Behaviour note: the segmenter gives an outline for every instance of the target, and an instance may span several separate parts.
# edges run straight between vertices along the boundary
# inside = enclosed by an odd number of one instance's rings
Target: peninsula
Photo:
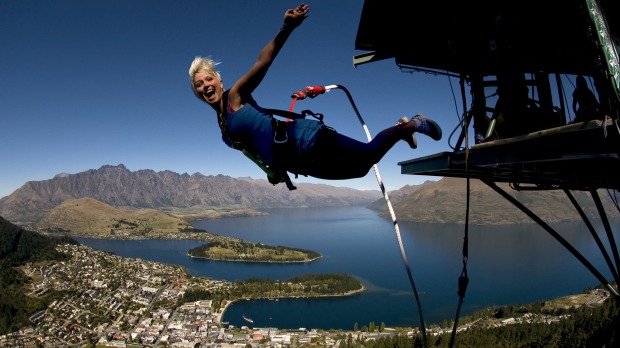
[[[318,252],[281,246],[270,246],[263,244],[246,242],[238,239],[222,236],[200,229],[194,228],[189,222],[188,218],[204,217],[209,214],[205,211],[201,213],[197,210],[185,215],[179,215],[179,211],[165,212],[154,209],[144,209],[130,211],[111,206],[91,198],[69,199],[46,214],[44,218],[34,226],[36,231],[45,235],[124,240],[161,239],[186,239],[205,241],[205,245],[188,251],[190,257],[230,261],[291,263],[292,262],[309,262],[322,258]],[[212,213],[211,217],[236,216],[257,216],[265,214],[246,209],[245,211]]]

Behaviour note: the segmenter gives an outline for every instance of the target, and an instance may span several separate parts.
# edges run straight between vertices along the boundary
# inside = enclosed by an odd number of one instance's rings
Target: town
[[[276,328],[254,328],[223,325],[221,318],[225,307],[218,310],[214,309],[210,300],[204,300],[185,303],[176,306],[178,300],[188,288],[198,288],[212,292],[226,291],[233,283],[188,275],[182,267],[130,258],[124,258],[81,245],[64,244],[58,247],[59,251],[71,255],[71,261],[48,263],[44,265],[28,264],[21,269],[26,275],[35,280],[29,290],[29,296],[40,296],[51,291],[64,292],[63,300],[53,302],[47,310],[38,312],[31,316],[32,327],[0,337],[0,347],[28,347],[107,346],[111,347],[150,346],[194,347],[198,344],[216,344],[220,347],[236,347],[268,341],[273,344],[307,343],[321,339],[329,345],[336,345],[336,341],[321,330],[280,330]]]
[[[31,326],[0,337],[0,347],[179,347],[201,347],[205,346],[221,348],[260,347],[296,347],[309,344],[338,348],[343,340],[367,340],[397,333],[405,333],[411,336],[418,333],[414,328],[348,331],[298,328],[294,329],[235,327],[221,321],[227,302],[217,308],[211,300],[203,300],[184,302],[179,300],[187,290],[197,288],[211,292],[224,292],[232,287],[233,283],[188,275],[182,267],[130,258],[124,258],[81,245],[65,244],[56,248],[71,257],[69,261],[25,265],[20,269],[33,280],[28,291],[30,296],[41,296],[49,292],[63,294],[45,310],[36,313],[30,317]],[[561,320],[560,316],[544,316],[528,314],[520,318],[511,318],[498,321],[496,325],[508,325],[523,322],[540,322],[549,323]],[[584,304],[600,304],[610,296],[605,290],[595,290],[583,295],[587,298],[579,301]],[[432,326],[427,333],[434,335],[449,333],[449,329]],[[461,325],[459,331],[479,324],[479,320]]]

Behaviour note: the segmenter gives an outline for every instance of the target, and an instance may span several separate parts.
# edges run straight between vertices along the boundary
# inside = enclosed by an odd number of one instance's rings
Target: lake
[[[194,259],[187,256],[188,250],[203,243],[191,240],[160,240],[128,241],[77,239],[84,244],[122,256],[182,265],[193,275],[233,281],[253,278],[286,279],[296,275],[322,273],[348,273],[358,278],[368,290],[351,297],[239,301],[228,308],[222,320],[238,326],[247,325],[241,315],[253,318],[253,327],[352,329],[355,322],[360,326],[383,322],[388,326],[419,326],[419,314],[400,251],[392,222],[378,217],[376,212],[363,207],[330,207],[325,208],[270,209],[267,216],[201,220],[191,223],[196,227],[221,235],[240,238],[248,241],[313,250],[324,255],[320,260],[301,264],[276,264],[229,262]],[[600,283],[587,269],[542,228],[534,224],[510,226],[469,226],[468,287],[461,314],[467,315],[491,305],[524,304],[580,292]],[[462,250],[464,226],[454,224],[431,224],[398,222],[406,254],[420,298],[425,323],[440,323],[454,319],[458,302],[457,281],[463,267]],[[592,237],[582,222],[553,224],[559,233],[587,258],[609,280],[611,275]],[[611,224],[617,238],[620,219],[614,219]],[[597,231],[602,229],[595,220]]]

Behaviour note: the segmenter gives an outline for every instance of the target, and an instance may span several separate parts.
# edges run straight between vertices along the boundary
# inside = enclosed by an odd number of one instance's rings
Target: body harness
[[[291,147],[292,143],[288,141],[288,131],[291,120],[302,119],[307,115],[314,117],[323,125],[323,115],[314,113],[309,110],[304,110],[301,114],[290,111],[275,109],[263,109],[270,117],[274,131],[272,152],[273,150],[274,159],[272,163],[267,163],[248,148],[246,144],[232,137],[226,127],[224,113],[228,105],[228,90],[223,93],[223,101],[224,107],[223,111],[218,114],[218,124],[222,133],[228,140],[232,148],[239,150],[247,157],[260,167],[267,175],[268,180],[271,184],[276,185],[284,182],[289,190],[294,190],[296,189],[291,180],[286,169],[286,163],[287,157],[291,155]],[[285,117],[287,120],[279,120],[273,116],[278,116]]]

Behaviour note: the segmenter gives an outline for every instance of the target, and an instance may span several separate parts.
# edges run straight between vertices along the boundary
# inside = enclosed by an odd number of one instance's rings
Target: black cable
[[[462,252],[463,258],[463,268],[461,274],[458,279],[458,292],[459,300],[455,317],[450,344],[450,348],[454,346],[456,339],[456,333],[458,326],[458,322],[469,279],[467,275],[467,271],[469,236],[469,229],[470,195],[469,159],[468,125],[469,125],[467,116],[463,118],[465,120],[463,125],[465,133],[465,161],[466,183],[466,207],[465,226],[463,246]],[[461,84],[463,89],[463,83],[461,79]]]

